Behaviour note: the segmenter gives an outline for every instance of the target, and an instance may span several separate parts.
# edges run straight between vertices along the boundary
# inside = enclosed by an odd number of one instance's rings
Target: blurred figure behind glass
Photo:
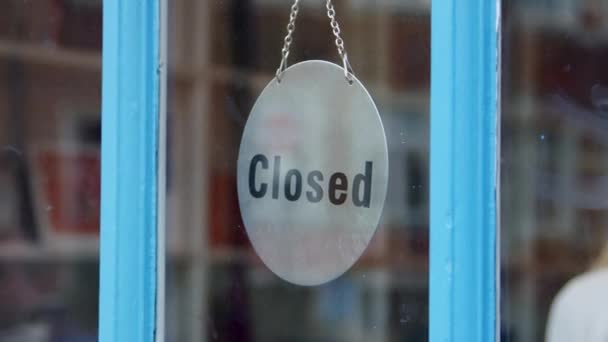
[[[560,291],[554,300],[550,311],[547,325],[546,342],[608,342],[608,244],[606,244],[600,256],[594,264],[592,269],[568,282]]]

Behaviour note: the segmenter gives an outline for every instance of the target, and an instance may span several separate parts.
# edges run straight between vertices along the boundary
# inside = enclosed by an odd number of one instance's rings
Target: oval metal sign
[[[379,222],[386,195],[388,179],[388,156],[385,132],[375,104],[367,91],[355,77],[349,85],[341,67],[325,61],[306,61],[294,65],[284,71],[280,84],[275,78],[267,85],[253,107],[246,124],[240,145],[237,175],[239,205],[247,233],[255,250],[266,265],[281,278],[299,285],[318,285],[332,280],[345,272],[357,261],[369,243]]]

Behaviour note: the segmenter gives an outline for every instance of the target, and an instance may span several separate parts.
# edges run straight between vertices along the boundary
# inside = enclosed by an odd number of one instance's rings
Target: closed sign
[[[351,85],[345,80],[343,68],[331,63],[322,61],[306,61],[285,69],[280,83],[275,79],[265,88],[253,107],[244,130],[240,146],[237,172],[239,204],[247,233],[255,250],[266,265],[281,278],[299,285],[318,285],[334,279],[350,268],[364,252],[376,229],[382,212],[388,183],[388,158],[385,134],[376,106],[367,91],[356,78]]]

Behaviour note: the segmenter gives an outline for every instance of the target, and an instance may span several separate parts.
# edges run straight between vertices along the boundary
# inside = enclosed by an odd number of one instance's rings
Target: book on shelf
[[[249,243],[240,214],[237,191],[236,176],[236,163],[241,133],[250,108],[251,97],[247,89],[243,89],[229,85],[216,84],[212,88],[211,106],[213,115],[209,116],[210,134],[209,141],[213,141],[207,164],[209,168],[209,181],[208,195],[209,227],[208,235],[211,248],[222,248],[229,247],[239,249],[245,248]]]
[[[15,145],[6,144],[0,150],[0,190],[0,242],[32,241],[38,239],[38,227],[36,218],[33,210],[31,187],[29,180],[28,167],[29,167],[26,155],[22,149]]]
[[[98,240],[100,216],[100,155],[98,146],[57,146],[47,145],[34,148],[32,155],[32,177],[37,218],[40,223],[42,239],[51,245],[56,244],[90,241],[94,243]]]
[[[17,164],[19,159],[14,157],[20,154],[9,149],[11,147],[4,147],[0,152],[0,189],[3,189],[0,192],[0,241],[11,240],[21,237],[21,226],[20,217],[21,206],[20,193],[18,187],[18,174],[19,170]]]
[[[59,9],[61,12],[61,23],[59,33],[59,41],[60,45],[76,49],[95,50],[101,50],[102,36],[102,5],[100,0],[55,0],[59,5]]]
[[[417,14],[394,16],[388,18],[389,24],[387,42],[389,51],[388,56],[389,60],[387,62],[389,66],[385,71],[390,84],[394,87],[400,89],[428,89],[430,85],[430,14]]]
[[[62,21],[62,13],[61,2],[58,0],[40,0],[27,2],[16,0],[8,0],[3,2],[3,12],[9,14],[0,16],[0,39],[9,40],[16,40],[34,43],[39,43],[47,45],[55,45],[59,43],[60,29]]]
[[[77,49],[96,50],[101,50],[102,29],[102,10],[101,1],[95,0],[43,0],[31,1],[7,0],[3,5],[3,10],[10,14],[0,16],[0,39],[50,46],[60,46]]]

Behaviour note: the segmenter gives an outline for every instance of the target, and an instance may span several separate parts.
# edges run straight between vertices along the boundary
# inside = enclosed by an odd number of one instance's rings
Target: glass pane
[[[99,207],[100,191],[100,165],[101,29],[102,12],[100,0],[44,0],[34,1],[2,0],[0,15],[0,341],[97,341]]]
[[[252,246],[241,217],[237,191],[237,161],[242,134],[252,106],[264,87],[273,79],[279,64],[291,2],[269,0],[242,1],[169,1],[168,160],[167,170],[166,341],[427,341],[428,312],[429,106],[430,50],[430,2],[426,0],[410,1],[377,1],[343,0],[334,2],[349,59],[357,77],[367,88],[377,105],[387,138],[390,175],[386,200],[379,225],[364,253],[345,274],[330,282],[315,286],[294,285],[275,275],[260,259]],[[301,1],[289,59],[290,65],[304,60],[319,59],[341,64],[323,1]],[[289,135],[289,127],[277,125],[271,134]],[[269,211],[267,218],[282,213]]]
[[[561,1],[505,1],[503,21],[502,134],[501,169],[501,278],[501,325],[503,341],[608,341],[605,290],[608,286],[607,259],[608,253],[608,182],[608,69],[605,64],[608,53],[608,3],[601,0]]]

